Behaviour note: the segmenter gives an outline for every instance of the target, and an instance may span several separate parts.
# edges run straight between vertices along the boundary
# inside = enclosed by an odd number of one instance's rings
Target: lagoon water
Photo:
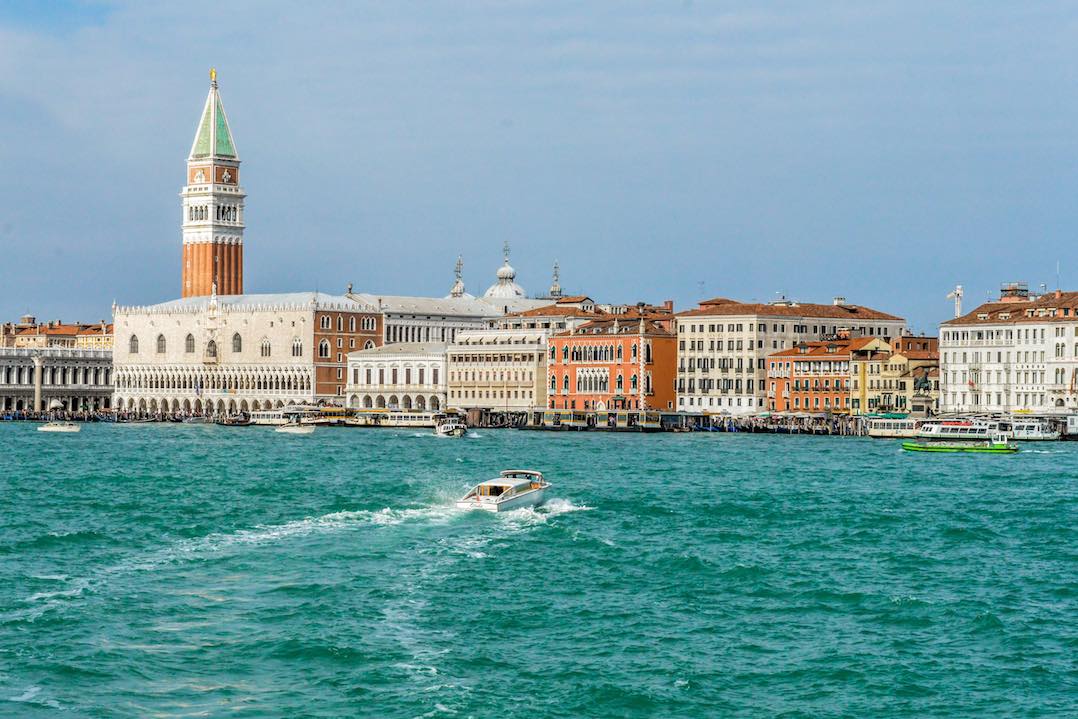
[[[705,434],[647,436],[478,431],[466,440],[439,439],[417,431],[321,429],[309,437],[282,436],[267,429],[180,425],[88,425],[77,436],[38,433],[30,422],[0,425],[0,717],[896,717],[1075,716],[1078,688],[1078,444],[1029,445],[1017,456],[907,455],[894,442],[843,438]],[[450,503],[473,483],[515,466],[544,469],[555,488],[547,507],[499,515],[455,511]]]

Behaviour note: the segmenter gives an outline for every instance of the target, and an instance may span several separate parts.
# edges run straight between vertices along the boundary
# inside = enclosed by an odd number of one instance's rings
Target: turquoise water
[[[412,431],[321,429],[311,437],[284,437],[266,429],[179,425],[86,426],[79,435],[49,435],[23,422],[0,427],[0,717],[894,717],[1075,716],[1078,679],[1078,444],[1027,445],[1019,456],[903,455],[895,442],[845,438],[702,434],[647,436],[482,431],[467,440],[441,439]],[[456,512],[449,504],[471,484],[512,466],[541,468],[556,486],[547,508],[499,515]]]

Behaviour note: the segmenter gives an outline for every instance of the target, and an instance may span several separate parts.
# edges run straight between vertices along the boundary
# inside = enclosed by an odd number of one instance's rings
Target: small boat
[[[276,428],[275,432],[298,435],[308,435],[314,433],[315,429],[315,425],[309,424],[302,424],[299,422],[291,422],[281,425]]]
[[[455,415],[450,415],[443,418],[439,419],[435,427],[435,434],[439,436],[454,437],[463,437],[466,435],[468,428],[465,422]]]
[[[945,452],[949,453],[960,452],[987,453],[1015,453],[1019,451],[1017,445],[1008,441],[1006,436],[1001,433],[997,433],[989,439],[982,441],[928,441],[922,440],[902,443],[902,448],[907,451],[930,452]]]
[[[250,418],[244,415],[233,415],[235,416],[230,416],[219,419],[216,423],[217,424],[225,426],[249,426],[254,424],[254,421]]]
[[[456,505],[459,509],[479,509],[495,512],[512,510],[524,507],[537,506],[543,502],[545,493],[550,484],[545,480],[540,472],[531,470],[505,470],[500,473],[499,478],[482,482],[471,489]]]
[[[80,432],[81,428],[78,424],[71,422],[54,420],[46,423],[38,427],[36,431],[45,432],[76,433]]]
[[[209,416],[200,416],[196,415],[187,417],[182,420],[182,424],[213,424],[213,418]]]

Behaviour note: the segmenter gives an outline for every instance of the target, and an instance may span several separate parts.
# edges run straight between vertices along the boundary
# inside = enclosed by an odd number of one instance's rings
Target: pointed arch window
[[[138,354],[139,350],[139,344],[138,339],[136,335],[132,335],[129,340],[129,354]]]
[[[636,374],[632,374],[630,378],[630,389],[635,392],[638,388],[638,379]]]
[[[271,344],[269,340],[264,338],[260,344],[260,357],[271,357]]]
[[[303,353],[302,341],[298,337],[293,339],[292,346],[292,357],[301,357]]]
[[[206,353],[207,357],[212,358],[217,358],[217,346],[215,341],[211,339],[208,342],[206,348]]]
[[[166,340],[163,334],[159,334],[157,338],[156,345],[156,350],[158,354],[164,354],[166,351]]]
[[[242,352],[242,339],[240,333],[234,333],[232,340],[232,353],[238,353]]]
[[[324,339],[320,341],[318,349],[318,358],[330,358],[330,344],[328,340]]]
[[[373,341],[369,340],[367,340],[364,345],[364,349],[371,349],[375,347],[375,345]]]
[[[193,335],[189,333],[185,339],[185,353],[194,353],[195,349],[195,343]]]

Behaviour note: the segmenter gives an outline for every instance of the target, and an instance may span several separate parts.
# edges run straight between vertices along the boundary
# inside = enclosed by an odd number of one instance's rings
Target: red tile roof
[[[880,320],[901,321],[903,318],[862,306],[850,304],[780,303],[745,303],[723,298],[715,298],[700,303],[699,308],[678,313],[678,316],[688,317],[695,316],[712,316],[755,315],[773,317],[798,317],[835,319]]]
[[[989,324],[1012,324],[1034,322],[1078,321],[1078,292],[1048,293],[1035,300],[1029,301],[994,302],[984,303],[965,315],[943,323],[944,326]]]

